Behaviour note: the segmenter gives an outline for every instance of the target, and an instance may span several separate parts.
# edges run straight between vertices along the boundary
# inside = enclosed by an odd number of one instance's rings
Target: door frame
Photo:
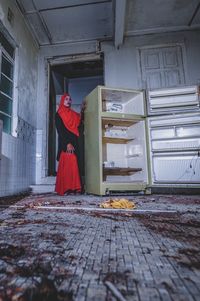
[[[72,55],[72,54],[64,56],[60,56],[51,58],[46,58],[47,75],[46,80],[47,78],[47,100],[48,98],[47,105],[47,117],[46,130],[47,128],[46,137],[46,158],[45,163],[46,169],[45,167],[46,173],[46,177],[50,177],[49,164],[49,143],[52,134],[50,132],[49,124],[50,104],[50,77],[51,67],[60,65],[73,63],[78,62],[83,62],[93,60],[102,60],[102,53],[88,53],[84,54],[80,54]],[[104,77],[104,72],[105,68],[103,66],[103,79]],[[104,59],[103,62],[104,64]]]

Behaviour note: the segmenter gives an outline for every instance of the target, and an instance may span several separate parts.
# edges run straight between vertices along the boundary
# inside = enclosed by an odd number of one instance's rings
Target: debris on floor
[[[129,199],[122,198],[118,199],[116,198],[114,199],[109,199],[106,201],[100,204],[100,208],[104,208],[109,209],[107,208],[116,209],[136,209],[136,206],[134,202],[132,201],[127,200]]]
[[[112,292],[113,296],[115,296],[117,300],[122,301],[126,301],[126,300],[121,293],[111,282],[107,281],[106,280],[105,284],[110,291]]]
[[[137,301],[152,300],[161,301],[165,300],[182,301],[190,300],[194,301],[199,300],[200,292],[200,196],[185,196],[155,195],[150,197],[145,195],[98,197],[91,195],[61,197],[53,194],[42,196],[30,196],[7,208],[2,208],[0,219],[0,301],[89,301],[93,300],[107,301],[116,300]],[[112,197],[112,205],[115,200],[119,201],[123,198],[136,206],[138,210],[98,208],[101,204],[107,200],[107,206]]]

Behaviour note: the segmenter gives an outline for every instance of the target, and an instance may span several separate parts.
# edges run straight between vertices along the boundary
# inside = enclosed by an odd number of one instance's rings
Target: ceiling
[[[17,4],[22,12],[32,32],[40,46],[61,44],[71,42],[96,40],[100,41],[105,40],[113,40],[116,47],[120,46],[123,42],[124,36],[139,35],[151,33],[196,29],[200,29],[200,0],[107,0],[41,0],[16,0]]]

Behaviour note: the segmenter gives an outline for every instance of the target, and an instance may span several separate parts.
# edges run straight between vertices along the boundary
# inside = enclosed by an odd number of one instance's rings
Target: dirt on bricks
[[[200,300],[200,257],[199,253],[200,241],[200,196],[155,195],[127,197],[135,202],[137,207],[135,213],[127,210],[123,212],[114,211],[110,212],[94,211],[105,198],[97,197],[91,195],[69,196],[60,197],[54,194],[33,196],[29,195],[17,202],[8,202],[9,208],[1,209],[0,224],[0,301],[116,301],[115,290],[125,301],[153,301],[157,300],[188,301]],[[163,211],[151,214],[150,209]],[[109,290],[108,283],[115,289]],[[42,207],[53,206],[51,210]],[[94,210],[84,210],[85,206]],[[73,210],[66,209],[73,205]]]

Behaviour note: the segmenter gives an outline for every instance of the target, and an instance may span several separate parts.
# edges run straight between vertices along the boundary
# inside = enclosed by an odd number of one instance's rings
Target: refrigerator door
[[[189,114],[178,114],[155,117],[150,117],[148,121],[149,126],[150,146],[151,166],[152,184],[157,185],[165,184],[172,185],[186,185],[191,186],[200,184],[200,113]]]
[[[152,90],[148,91],[147,95],[147,99],[148,115],[156,115],[167,114],[175,112],[176,113],[180,112],[185,113],[189,112],[200,111],[199,86],[187,86],[185,87],[174,88],[162,89]]]
[[[100,98],[102,102],[101,107],[101,109],[102,113],[121,114],[122,114],[124,118],[125,116],[130,114],[135,115],[143,116],[146,115],[144,97],[144,91],[140,90],[126,90],[110,88],[100,86]]]

